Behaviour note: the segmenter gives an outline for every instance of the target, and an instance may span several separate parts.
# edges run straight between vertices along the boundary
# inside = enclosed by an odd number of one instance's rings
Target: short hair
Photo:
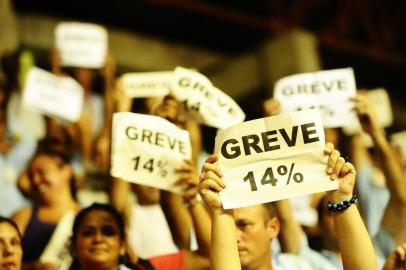
[[[276,217],[276,213],[274,205],[272,202],[268,202],[263,204],[262,205],[264,209],[265,216],[264,216],[266,221],[267,221],[275,217]]]
[[[20,241],[22,240],[22,236],[20,231],[17,225],[12,219],[1,216],[0,217],[0,223],[7,223],[13,227],[16,231],[19,237]]]

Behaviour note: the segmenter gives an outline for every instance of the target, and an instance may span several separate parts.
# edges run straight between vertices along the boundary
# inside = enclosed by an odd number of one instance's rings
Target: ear
[[[276,217],[274,217],[270,219],[266,224],[268,234],[268,238],[271,240],[275,238],[276,238],[279,233],[280,229],[280,223],[278,218]]]

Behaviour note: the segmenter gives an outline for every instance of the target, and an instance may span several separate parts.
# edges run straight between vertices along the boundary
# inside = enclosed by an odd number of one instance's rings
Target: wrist
[[[356,204],[358,199],[356,195],[353,195],[351,198],[342,200],[337,202],[329,201],[328,202],[327,206],[327,210],[331,212],[341,212],[345,210],[351,206],[351,205]]]

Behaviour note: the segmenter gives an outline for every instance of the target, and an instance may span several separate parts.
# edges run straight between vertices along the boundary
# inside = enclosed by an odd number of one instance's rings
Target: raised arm
[[[224,210],[220,199],[219,192],[225,187],[225,183],[221,180],[222,174],[216,162],[218,157],[213,155],[208,158],[203,166],[201,175],[200,177],[199,192],[204,201],[212,213],[211,248],[210,263],[210,269],[215,270],[236,270],[241,268],[238,252],[237,243],[236,230],[232,210]]]
[[[386,180],[386,184],[390,193],[390,199],[385,211],[382,222],[383,227],[389,232],[397,245],[399,245],[406,241],[406,230],[403,222],[406,218],[406,176],[405,171],[397,158],[385,136],[384,130],[380,127],[374,110],[368,101],[364,93],[360,92],[354,99],[356,104],[356,108],[363,130],[367,132],[372,138],[376,149],[379,153],[380,161]]]
[[[372,243],[365,226],[355,204],[351,204],[347,209],[333,213],[338,242],[342,258],[344,269],[349,270],[355,269],[360,270],[370,270],[377,269],[377,264]],[[327,166],[327,171],[331,179],[338,179],[339,188],[328,193],[329,202],[336,204],[352,199],[356,173],[354,166],[343,159],[331,143],[326,143],[325,153],[329,156]]]

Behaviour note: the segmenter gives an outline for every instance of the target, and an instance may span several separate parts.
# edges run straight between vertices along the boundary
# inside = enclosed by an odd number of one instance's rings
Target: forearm
[[[123,180],[115,178],[113,178],[112,181],[111,188],[109,196],[110,196],[110,202],[120,213],[124,213],[127,205],[130,187],[130,183],[127,182]]]
[[[175,194],[167,191],[163,191],[161,196],[161,206],[163,210],[167,220],[174,240],[177,246],[181,249],[189,249],[190,245],[190,234],[192,226],[191,218],[187,208],[183,203],[183,199],[181,195]]]
[[[211,226],[211,219],[209,214],[205,207],[199,202],[195,202],[189,206],[189,211],[191,215],[195,232],[196,237],[199,249],[199,253],[209,257],[210,252],[210,248]]]
[[[377,264],[375,255],[371,240],[356,206],[357,205],[352,205],[342,212],[334,213],[334,219],[336,228],[337,236],[343,263],[345,270],[350,270],[354,269],[361,270],[370,270],[377,269]]]
[[[406,180],[403,167],[401,166],[400,162],[396,159],[396,155],[394,154],[392,149],[383,132],[384,131],[377,130],[371,134],[377,149],[379,152],[383,171],[385,175],[386,179],[386,183],[389,190],[391,194],[391,200],[393,200],[398,204],[406,205]]]
[[[212,219],[213,223],[211,237],[211,243],[210,270],[234,270],[241,269],[237,245],[236,232],[232,211],[224,212],[218,209],[218,212],[214,213]]]

